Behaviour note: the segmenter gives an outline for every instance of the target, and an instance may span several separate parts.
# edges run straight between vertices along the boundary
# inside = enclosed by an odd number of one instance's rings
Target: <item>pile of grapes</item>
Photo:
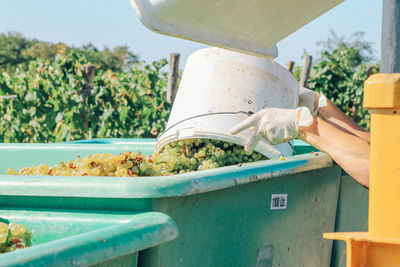
[[[161,172],[162,175],[175,174],[181,174],[193,171],[210,169],[242,163],[264,160],[268,158],[257,152],[247,154],[242,146],[235,144],[216,140],[204,139],[187,139],[173,142],[164,146],[162,150],[159,154],[155,153],[152,158],[156,171]]]
[[[61,162],[54,166],[49,166],[46,164],[42,164],[38,166],[28,167],[21,168],[17,173],[14,169],[8,169],[6,174],[13,175],[42,175],[65,176],[116,176],[120,177],[125,176],[147,176],[158,175],[152,167],[151,157],[147,158],[144,154],[126,151],[118,155],[113,155],[109,153],[106,153],[90,155],[84,158],[79,157],[79,155],[75,161],[70,160],[66,162]]]
[[[0,254],[2,253],[9,252],[27,247],[31,245],[31,241],[32,235],[30,231],[24,225],[13,223],[8,224],[4,222],[0,222]]]
[[[25,167],[16,172],[12,169],[7,169],[7,174],[12,175],[43,175],[66,176],[112,176],[123,177],[128,176],[132,177],[141,176],[155,176],[181,174],[199,170],[203,170],[238,164],[268,159],[257,151],[247,155],[242,146],[235,144],[216,140],[204,139],[186,139],[173,142],[164,146],[160,152],[148,157],[141,153],[129,152],[124,152],[119,155],[113,155],[106,153],[90,155],[84,158],[79,157],[74,161],[62,162],[54,166],[50,166],[43,164],[36,167]]]

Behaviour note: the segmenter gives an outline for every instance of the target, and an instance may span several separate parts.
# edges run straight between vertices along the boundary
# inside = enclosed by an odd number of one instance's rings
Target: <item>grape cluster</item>
[[[42,175],[65,176],[112,176],[121,177],[128,176],[132,177],[141,176],[150,176],[157,175],[153,167],[151,157],[146,158],[145,154],[126,151],[118,155],[113,155],[109,153],[96,153],[93,155],[89,155],[84,158],[79,157],[79,155],[75,161],[70,160],[66,162],[61,162],[54,166],[49,166],[46,164],[42,164],[38,166],[28,167],[21,168],[17,173],[14,169],[8,169],[6,174],[13,175]]]
[[[0,254],[3,253],[12,251],[30,246],[31,244],[32,233],[28,230],[26,226],[20,224],[0,222]]]
[[[242,163],[250,162],[267,159],[265,156],[257,152],[247,154],[242,146],[232,143],[208,139],[184,139],[186,140],[175,141],[163,147],[160,153],[155,153],[152,157],[154,164],[154,168],[163,175],[174,174],[181,174],[194,171],[210,169]]]
[[[106,153],[90,155],[84,158],[79,157],[74,161],[61,162],[57,165],[51,167],[45,164],[40,165],[36,167],[26,167],[21,169],[17,172],[13,169],[8,169],[6,174],[13,175],[43,175],[66,176],[112,176],[123,177],[128,176],[132,177],[141,176],[155,176],[181,174],[199,170],[203,170],[244,163],[267,159],[266,157],[259,153],[246,154],[242,146],[235,144],[217,140],[205,139],[184,139],[186,140],[175,141],[164,146],[160,152],[148,157],[141,153],[129,152],[124,152],[119,155],[113,155]]]

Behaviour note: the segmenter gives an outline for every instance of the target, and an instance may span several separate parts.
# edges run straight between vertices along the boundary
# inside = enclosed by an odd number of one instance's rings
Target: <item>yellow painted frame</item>
[[[368,232],[332,233],[325,233],[324,238],[344,240],[347,246],[347,266],[358,267],[389,267],[400,266],[400,74],[375,74],[366,80],[364,90],[364,107],[371,110],[371,136],[370,159],[370,179]]]

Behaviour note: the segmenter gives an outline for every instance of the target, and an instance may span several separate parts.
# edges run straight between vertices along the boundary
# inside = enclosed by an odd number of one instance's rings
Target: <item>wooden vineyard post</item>
[[[287,70],[288,68],[289,72],[293,73],[294,65],[294,61],[289,61],[287,65]]]
[[[84,130],[87,130],[89,127],[89,112],[90,114],[88,99],[93,87],[93,82],[95,74],[96,66],[89,64],[84,64],[82,74],[84,79],[84,83],[81,94],[81,99],[85,106],[86,106],[86,110],[85,112],[81,112],[81,116],[83,123]]]
[[[309,76],[310,71],[312,62],[312,56],[307,54],[305,54],[305,59],[304,64],[302,70],[300,81],[300,86],[306,87]]]
[[[169,70],[168,76],[167,93],[167,101],[172,104],[173,104],[177,92],[179,73],[179,62],[180,54],[176,53],[171,53],[170,55]]]

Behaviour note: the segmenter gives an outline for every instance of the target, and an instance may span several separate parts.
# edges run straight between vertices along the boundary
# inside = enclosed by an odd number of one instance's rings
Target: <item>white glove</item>
[[[303,126],[308,127],[313,123],[314,119],[309,109],[305,107],[301,107],[294,109],[266,108],[254,114],[235,126],[230,130],[230,134],[236,134],[250,127],[255,127],[255,134],[250,138],[245,147],[245,148],[250,154],[261,138],[265,138],[273,145],[286,142],[298,137],[298,127]]]
[[[317,93],[316,92],[301,86],[300,85],[299,96],[299,102],[298,106],[301,107],[303,106],[309,108],[309,109],[313,114],[313,115],[317,116],[318,112],[319,109],[323,107],[327,106],[327,99],[321,92],[319,97],[318,106],[315,108],[314,104]]]

